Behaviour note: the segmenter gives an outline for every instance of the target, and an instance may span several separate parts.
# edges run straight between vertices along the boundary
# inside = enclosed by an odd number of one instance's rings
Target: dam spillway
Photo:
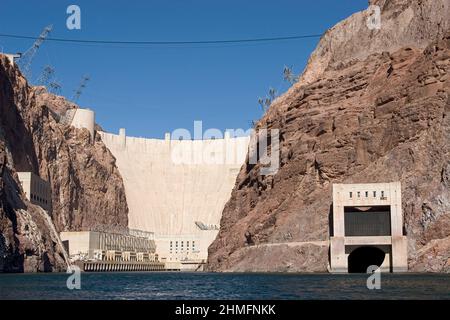
[[[207,249],[217,235],[223,208],[229,198],[237,176],[247,154],[250,137],[239,137],[233,138],[226,134],[224,139],[192,140],[172,140],[167,133],[165,139],[152,139],[127,137],[122,128],[119,135],[103,132],[99,132],[103,141],[117,160],[117,165],[123,178],[129,211],[129,228],[154,232],[157,251],[162,260],[168,263],[179,263],[183,261],[192,261],[205,262],[207,258]]]

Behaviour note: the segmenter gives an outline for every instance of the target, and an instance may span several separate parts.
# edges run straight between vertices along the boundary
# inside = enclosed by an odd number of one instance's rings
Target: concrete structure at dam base
[[[136,236],[131,232],[128,234],[122,234],[92,231],[80,231],[78,232],[61,232],[60,237],[72,263],[79,266],[84,271],[161,271],[166,269],[164,263],[160,261],[156,252],[156,247],[152,233],[139,232]]]
[[[351,272],[366,273],[368,267],[375,265],[383,272],[407,272],[407,238],[403,232],[403,220],[400,181],[390,183],[352,184],[333,184],[333,202],[332,227],[330,241],[330,271],[334,273],[344,273]]]
[[[218,234],[218,230],[203,230],[200,235],[191,234],[183,235],[161,235],[155,238],[158,253],[161,258],[161,261],[165,263],[167,268],[171,270],[192,271],[202,271],[207,261],[207,251],[209,246],[214,240]]]

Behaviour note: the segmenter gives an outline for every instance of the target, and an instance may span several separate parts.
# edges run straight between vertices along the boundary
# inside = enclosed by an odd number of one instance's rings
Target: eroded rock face
[[[6,147],[2,129],[0,132],[0,272],[25,272],[48,271],[61,271],[65,269],[67,265],[64,257],[64,253],[58,243],[57,235],[48,223],[49,218],[47,213],[40,208],[33,205],[27,202],[23,194],[15,172],[12,166],[12,155]]]
[[[442,38],[446,31],[450,26],[450,2],[446,0],[371,0],[368,4],[379,6],[381,14],[381,29],[375,29],[367,28],[367,18],[375,13],[370,9],[357,13],[337,24],[325,33],[317,47],[309,59],[308,64],[297,86],[310,83],[318,79],[324,71],[331,67],[336,68],[345,61],[363,60],[373,53],[380,53],[384,51],[393,52],[401,48],[408,47],[423,49],[429,45],[431,39]]]
[[[327,271],[328,252],[323,245],[314,245],[309,242],[323,244],[329,239],[329,219],[332,201],[332,183],[355,183],[401,181],[405,231],[409,240],[409,262],[412,269],[418,271],[447,271],[448,267],[443,262],[447,256],[450,232],[450,192],[448,180],[450,153],[450,32],[442,32],[436,24],[440,15],[444,13],[448,23],[450,16],[448,11],[422,12],[422,17],[429,17],[428,38],[417,43],[406,37],[406,43],[401,42],[401,36],[419,28],[414,21],[395,36],[398,41],[379,52],[372,52],[354,44],[353,29],[359,30],[353,16],[330,30],[313,54],[303,77],[286,94],[275,101],[267,113],[257,124],[257,128],[280,128],[281,167],[275,176],[259,176],[260,166],[243,165],[231,197],[224,210],[219,235],[209,250],[208,269],[218,271],[250,271],[262,268],[266,271]],[[383,15],[397,17],[410,8],[420,7],[425,10],[435,10],[446,1],[379,1],[386,11]],[[332,52],[326,50],[328,39],[333,39]],[[345,51],[355,52],[345,60]],[[421,27],[425,22],[414,15],[413,19],[419,19]],[[341,42],[341,33],[348,34]],[[249,234],[253,243],[247,242]]]
[[[432,240],[416,252],[414,254],[410,264],[410,270],[413,272],[421,272],[424,270],[431,272],[443,272],[450,273],[450,236],[442,239],[436,239]]]
[[[0,271],[44,271],[61,270],[65,268],[64,258],[45,215],[40,208],[30,204],[24,196],[15,173],[21,171],[32,171],[51,183],[52,195],[52,204],[51,219],[58,232],[65,230],[88,230],[96,228],[126,228],[128,223],[128,211],[122,179],[115,164],[115,159],[97,135],[91,143],[89,132],[84,129],[78,129],[58,123],[58,115],[76,106],[62,98],[47,93],[40,88],[29,87],[17,68],[10,65],[4,56],[0,56]]]

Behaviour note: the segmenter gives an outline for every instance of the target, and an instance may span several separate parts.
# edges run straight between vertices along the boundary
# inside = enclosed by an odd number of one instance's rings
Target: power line
[[[254,38],[240,39],[216,40],[187,41],[128,41],[106,40],[87,40],[79,39],[57,38],[46,38],[46,41],[60,42],[77,43],[100,44],[111,44],[134,45],[181,45],[204,44],[222,44],[245,43],[265,42],[269,42],[289,40],[296,40],[310,38],[320,38],[323,34],[311,34],[307,35],[299,35],[279,37]],[[35,39],[35,37],[30,36],[7,34],[0,34],[0,37],[3,37],[19,39]]]

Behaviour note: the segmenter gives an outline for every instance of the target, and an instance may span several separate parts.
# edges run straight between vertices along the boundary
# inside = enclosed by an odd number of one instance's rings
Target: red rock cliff
[[[219,235],[209,249],[208,269],[216,271],[307,271],[326,272],[328,263],[329,218],[331,213],[333,183],[354,183],[402,181],[404,225],[409,241],[409,268],[414,271],[450,271],[450,80],[450,13],[448,0],[418,1],[386,0],[373,2],[382,8],[382,30],[369,30],[366,25],[367,12],[357,13],[329,30],[322,38],[299,81],[285,94],[275,101],[256,127],[280,129],[280,170],[273,176],[259,176],[260,165],[242,167],[230,199],[224,208]]]
[[[10,65],[5,57],[0,55],[0,271],[42,271],[61,270],[65,268],[64,256],[56,238],[55,231],[72,230],[87,230],[107,226],[111,228],[126,228],[128,223],[128,209],[122,179],[115,163],[115,159],[97,135],[91,143],[89,132],[83,129],[78,129],[59,123],[57,114],[75,106],[64,99],[44,92],[39,88],[30,87],[17,68]],[[52,191],[52,210],[49,214],[53,223],[46,222],[46,215],[40,208],[30,204],[24,196],[15,173],[22,171],[31,171],[50,182]]]

